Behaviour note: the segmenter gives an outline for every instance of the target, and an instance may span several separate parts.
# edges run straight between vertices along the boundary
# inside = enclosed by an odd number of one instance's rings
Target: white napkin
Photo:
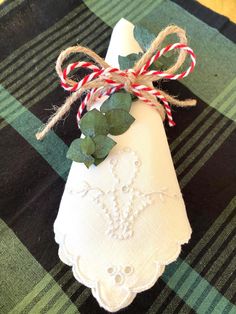
[[[129,305],[137,294],[153,286],[163,272],[166,265],[176,260],[181,250],[181,244],[188,243],[191,233],[191,228],[186,214],[185,207],[173,165],[162,121],[157,111],[151,107],[138,100],[132,104],[131,113],[136,120],[124,134],[114,137],[117,144],[106,159],[98,166],[92,166],[88,169],[82,164],[73,161],[54,227],[56,241],[59,245],[59,257],[66,264],[72,266],[73,274],[78,281],[91,288],[93,294],[100,306],[109,311],[113,312]],[[118,55],[125,55],[142,51],[133,36],[133,25],[125,19],[121,19],[114,28],[107,54],[106,61],[113,66],[118,67]]]

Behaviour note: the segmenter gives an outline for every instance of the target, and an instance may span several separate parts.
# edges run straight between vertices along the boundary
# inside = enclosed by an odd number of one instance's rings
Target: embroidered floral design
[[[108,224],[106,234],[113,238],[121,240],[129,239],[133,235],[135,222],[140,213],[145,210],[148,206],[152,204],[153,196],[159,196],[160,201],[164,202],[166,196],[171,197],[178,197],[177,194],[170,195],[165,187],[157,191],[146,193],[142,192],[141,189],[135,186],[135,181],[141,164],[140,160],[135,152],[128,148],[125,148],[111,157],[109,161],[109,167],[113,180],[113,184],[108,191],[104,191],[96,187],[92,187],[86,182],[76,191],[70,189],[70,194],[79,194],[83,197],[87,196],[89,192],[94,192],[90,195],[101,210],[102,210],[106,217]],[[127,172],[123,170],[126,169],[130,172],[128,177]]]

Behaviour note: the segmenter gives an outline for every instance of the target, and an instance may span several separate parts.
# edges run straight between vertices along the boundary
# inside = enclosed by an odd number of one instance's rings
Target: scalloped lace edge
[[[168,259],[161,262],[155,261],[156,265],[157,265],[156,269],[157,271],[151,280],[147,283],[141,287],[134,288],[130,288],[126,287],[127,291],[127,298],[123,299],[121,303],[117,305],[112,307],[107,305],[100,295],[99,292],[99,281],[92,281],[87,278],[83,274],[79,268],[78,259],[79,261],[80,256],[75,257],[71,256],[67,248],[64,239],[62,243],[59,243],[58,238],[58,234],[55,233],[55,239],[59,246],[58,254],[61,261],[67,265],[72,267],[72,271],[75,278],[78,281],[91,289],[93,295],[96,299],[101,307],[110,312],[116,312],[123,308],[124,308],[131,304],[134,299],[138,293],[142,292],[149,289],[154,286],[158,279],[163,273],[167,265],[173,262],[177,259],[180,254],[181,250],[181,246],[189,242],[192,233],[191,230],[186,238],[181,240],[176,241],[177,248],[175,254]],[[65,238],[60,236],[59,236],[60,239]]]

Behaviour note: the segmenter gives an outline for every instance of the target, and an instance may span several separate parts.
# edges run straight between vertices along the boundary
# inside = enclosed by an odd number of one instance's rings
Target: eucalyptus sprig
[[[124,91],[111,95],[101,106],[100,110],[94,109],[86,113],[81,119],[79,123],[80,130],[84,137],[76,139],[72,142],[67,153],[67,158],[71,159],[77,162],[84,163],[88,168],[93,164],[97,165],[103,161],[107,156],[112,148],[116,145],[116,142],[107,135],[120,135],[127,131],[130,126],[135,120],[133,116],[129,114],[132,102],[132,98],[136,97]],[[156,37],[156,35],[148,29],[140,25],[136,25],[134,29],[134,36],[137,41],[144,52],[148,50],[151,43]],[[133,53],[127,56],[120,56],[118,57],[120,68],[121,70],[133,68],[135,63],[140,59],[143,54],[141,51],[139,54]],[[157,60],[154,64],[151,65],[150,69],[161,69],[169,57],[163,56],[161,60]]]
[[[93,164],[97,165],[103,161],[108,155],[110,151],[117,143],[107,135],[120,135],[126,132],[135,119],[129,112],[131,107],[132,101],[131,95],[123,90],[122,92],[118,92],[112,95],[104,102],[100,108],[100,111],[96,109],[89,111],[82,117],[79,123],[80,130],[84,137],[75,139],[71,144],[67,153],[67,158],[77,162],[84,163],[88,168]]]
[[[134,37],[139,44],[143,52],[135,53],[130,54],[126,56],[120,56],[118,57],[119,65],[121,70],[132,68],[134,67],[134,65],[142,56],[149,48],[151,44],[154,40],[156,38],[156,34],[149,29],[140,24],[134,26]],[[168,54],[167,52],[167,55],[164,55],[159,59],[152,64],[149,69],[151,70],[155,70],[157,69],[161,70],[169,64],[173,63],[174,61],[174,57],[172,53]]]

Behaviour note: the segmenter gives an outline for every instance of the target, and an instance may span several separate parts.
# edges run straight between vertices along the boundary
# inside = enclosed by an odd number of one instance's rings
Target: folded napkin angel
[[[138,293],[152,287],[163,272],[166,265],[176,260],[180,253],[182,244],[189,242],[191,234],[191,228],[187,217],[184,203],[176,176],[160,112],[140,99],[133,102],[130,113],[136,119],[124,134],[112,137],[117,143],[104,161],[97,166],[92,165],[87,169],[83,163],[73,162],[71,168],[54,226],[55,236],[56,241],[59,245],[59,257],[66,264],[72,266],[73,274],[78,281],[91,288],[92,293],[102,307],[109,311],[114,312],[129,305]],[[134,26],[122,18],[114,28],[105,61],[111,66],[119,68],[118,55],[125,56],[131,53],[138,53],[142,51],[139,45],[134,38],[133,31]],[[92,107],[99,108],[106,97],[94,103]]]

